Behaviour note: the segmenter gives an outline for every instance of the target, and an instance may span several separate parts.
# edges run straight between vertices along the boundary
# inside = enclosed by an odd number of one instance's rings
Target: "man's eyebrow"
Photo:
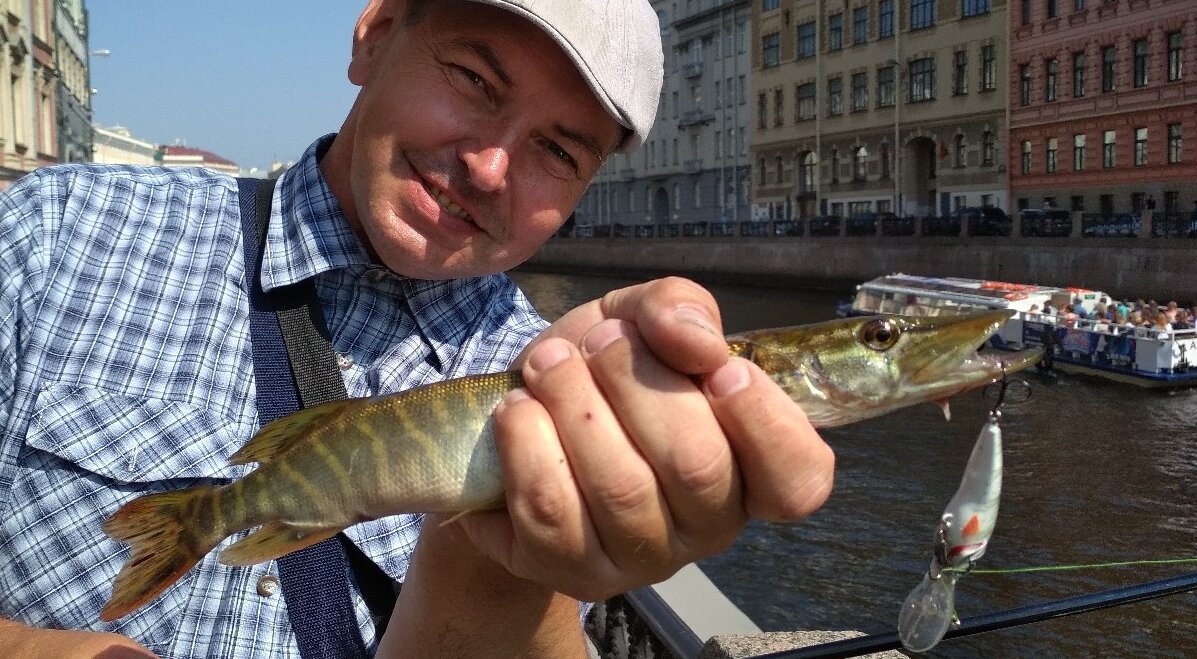
[[[553,127],[555,131],[570,141],[574,142],[592,155],[598,163],[602,163],[605,157],[605,153],[596,139],[589,135],[568,128],[556,122]]]
[[[514,82],[495,51],[489,44],[477,40],[465,38],[458,38],[451,42],[454,46],[471,50],[489,66],[496,77],[508,87],[514,87]]]

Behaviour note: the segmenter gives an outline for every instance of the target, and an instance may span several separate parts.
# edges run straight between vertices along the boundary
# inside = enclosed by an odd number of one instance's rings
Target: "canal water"
[[[1004,410],[1005,471],[1000,514],[991,544],[978,568],[1008,568],[1197,557],[1197,388],[1170,394],[1063,373],[1056,380],[1030,375],[1031,395],[1025,404]],[[714,582],[764,630],[856,629],[867,633],[893,631],[902,599],[919,581],[929,562],[932,530],[957,484],[990,404],[975,392],[953,398],[951,422],[932,404],[902,410],[881,418],[821,433],[837,453],[836,490],[821,511],[795,524],[752,523],[730,551],[699,564]],[[1197,594],[1184,594],[945,642],[930,654],[943,657],[1197,657]],[[1022,574],[966,575],[957,586],[957,611],[964,618],[1197,571],[1197,563]],[[727,332],[832,319],[836,302],[853,293],[713,285]],[[514,275],[542,314],[552,320],[573,306],[636,280],[521,272]]]

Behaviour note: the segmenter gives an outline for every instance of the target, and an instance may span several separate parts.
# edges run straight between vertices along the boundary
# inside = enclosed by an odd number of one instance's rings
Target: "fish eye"
[[[899,329],[892,321],[885,319],[876,319],[866,324],[860,332],[860,339],[865,346],[875,351],[885,351],[892,347],[897,341],[901,333]]]

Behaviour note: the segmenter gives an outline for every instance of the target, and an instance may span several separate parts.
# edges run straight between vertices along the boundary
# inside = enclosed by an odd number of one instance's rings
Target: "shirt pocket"
[[[0,568],[0,591],[5,594],[4,612],[34,626],[115,631],[135,638],[160,654],[167,651],[181,619],[188,615],[194,573],[214,562],[208,556],[174,585],[137,611],[109,624],[99,622],[98,613],[110,594],[114,578],[128,556],[127,547],[106,537],[100,528],[103,520],[136,496],[219,482],[244,475],[247,467],[229,467],[227,457],[247,439],[250,430],[231,420],[188,402],[126,396],[84,386],[56,384],[41,390],[25,439],[5,513],[0,519],[0,552],[7,560]]]

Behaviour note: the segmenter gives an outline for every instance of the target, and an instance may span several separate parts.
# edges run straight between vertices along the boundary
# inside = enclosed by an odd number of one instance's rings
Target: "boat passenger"
[[[1173,327],[1168,321],[1166,314],[1160,311],[1156,316],[1155,320],[1151,328],[1157,338],[1162,339],[1166,339],[1170,338]]]
[[[915,295],[908,295],[904,306],[902,310],[902,315],[909,316],[923,316],[927,315],[926,309],[919,303]]]

